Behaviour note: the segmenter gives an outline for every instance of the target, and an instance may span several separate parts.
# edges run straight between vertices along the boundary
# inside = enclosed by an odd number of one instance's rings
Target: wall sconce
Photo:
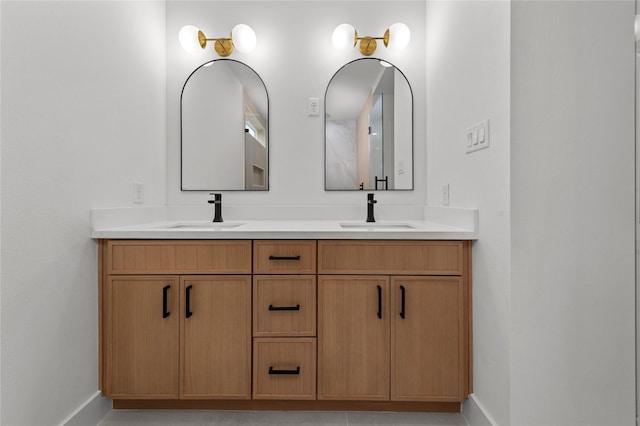
[[[226,57],[230,55],[235,47],[241,52],[250,52],[255,48],[256,42],[256,35],[253,29],[249,26],[245,24],[238,24],[232,30],[229,38],[207,38],[203,32],[193,25],[183,26],[179,33],[179,42],[184,49],[189,52],[197,52],[198,48],[203,49],[207,47],[207,41],[214,41],[214,48],[219,56]]]
[[[366,56],[372,55],[378,46],[376,40],[382,40],[385,46],[397,50],[404,49],[408,44],[410,40],[410,30],[404,23],[396,23],[392,25],[387,29],[382,37],[370,37],[372,36],[359,37],[357,32],[353,26],[345,23],[337,26],[333,32],[332,37],[333,46],[339,49],[343,49],[357,45],[359,40],[359,49],[362,54]]]

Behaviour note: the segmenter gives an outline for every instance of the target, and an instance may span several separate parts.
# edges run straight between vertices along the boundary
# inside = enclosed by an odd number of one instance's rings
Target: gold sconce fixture
[[[245,24],[238,24],[232,30],[229,38],[207,38],[203,32],[193,25],[183,26],[179,33],[179,42],[184,49],[189,52],[196,52],[200,49],[205,49],[208,41],[214,41],[214,49],[219,56],[226,57],[233,53],[234,47],[241,52],[249,52],[254,49],[257,41],[255,32],[251,27]]]
[[[370,56],[376,51],[377,45],[377,40],[382,40],[385,47],[398,50],[403,49],[407,46],[410,40],[410,30],[404,23],[396,23],[392,25],[387,29],[382,37],[372,37],[370,36],[360,37],[353,26],[345,23],[337,26],[333,32],[332,37],[333,46],[339,49],[345,49],[350,47],[354,47],[359,44],[359,49],[362,54],[366,56]]]

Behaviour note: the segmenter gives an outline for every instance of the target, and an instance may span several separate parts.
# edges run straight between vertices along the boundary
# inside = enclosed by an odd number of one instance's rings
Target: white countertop
[[[257,220],[235,221],[226,221],[220,224],[215,224],[209,221],[173,221],[152,222],[133,225],[104,227],[93,227],[92,238],[97,239],[395,239],[418,240],[477,240],[476,229],[459,227],[428,221],[380,221],[369,224],[363,221],[311,220],[275,220],[261,221]]]

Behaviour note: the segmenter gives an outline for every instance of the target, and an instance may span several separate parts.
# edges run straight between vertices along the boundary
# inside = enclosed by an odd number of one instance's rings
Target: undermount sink
[[[218,230],[235,228],[245,224],[243,223],[236,223],[214,222],[205,222],[203,223],[186,223],[174,224],[163,226],[163,228],[170,229],[199,229]]]
[[[369,230],[373,229],[388,230],[415,229],[415,227],[409,224],[405,223],[379,223],[371,222],[369,223],[340,223],[340,226],[344,229],[365,229]]]

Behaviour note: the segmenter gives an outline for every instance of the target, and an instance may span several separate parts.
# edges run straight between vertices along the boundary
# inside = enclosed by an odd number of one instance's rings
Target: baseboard
[[[112,401],[102,396],[101,392],[98,391],[88,399],[69,416],[65,420],[61,422],[59,426],[81,426],[98,425],[112,409]]]
[[[113,404],[113,409],[133,409],[142,410],[146,409],[161,410],[225,410],[294,411],[382,411],[405,412],[444,412],[457,413],[461,411],[460,402],[449,402],[377,401],[311,400],[266,400],[260,399],[238,400],[220,400],[216,399],[180,400],[153,399],[145,400],[122,399],[114,399]]]
[[[471,394],[467,400],[462,405],[462,414],[469,425],[476,426],[498,426],[475,396],[474,394]]]

